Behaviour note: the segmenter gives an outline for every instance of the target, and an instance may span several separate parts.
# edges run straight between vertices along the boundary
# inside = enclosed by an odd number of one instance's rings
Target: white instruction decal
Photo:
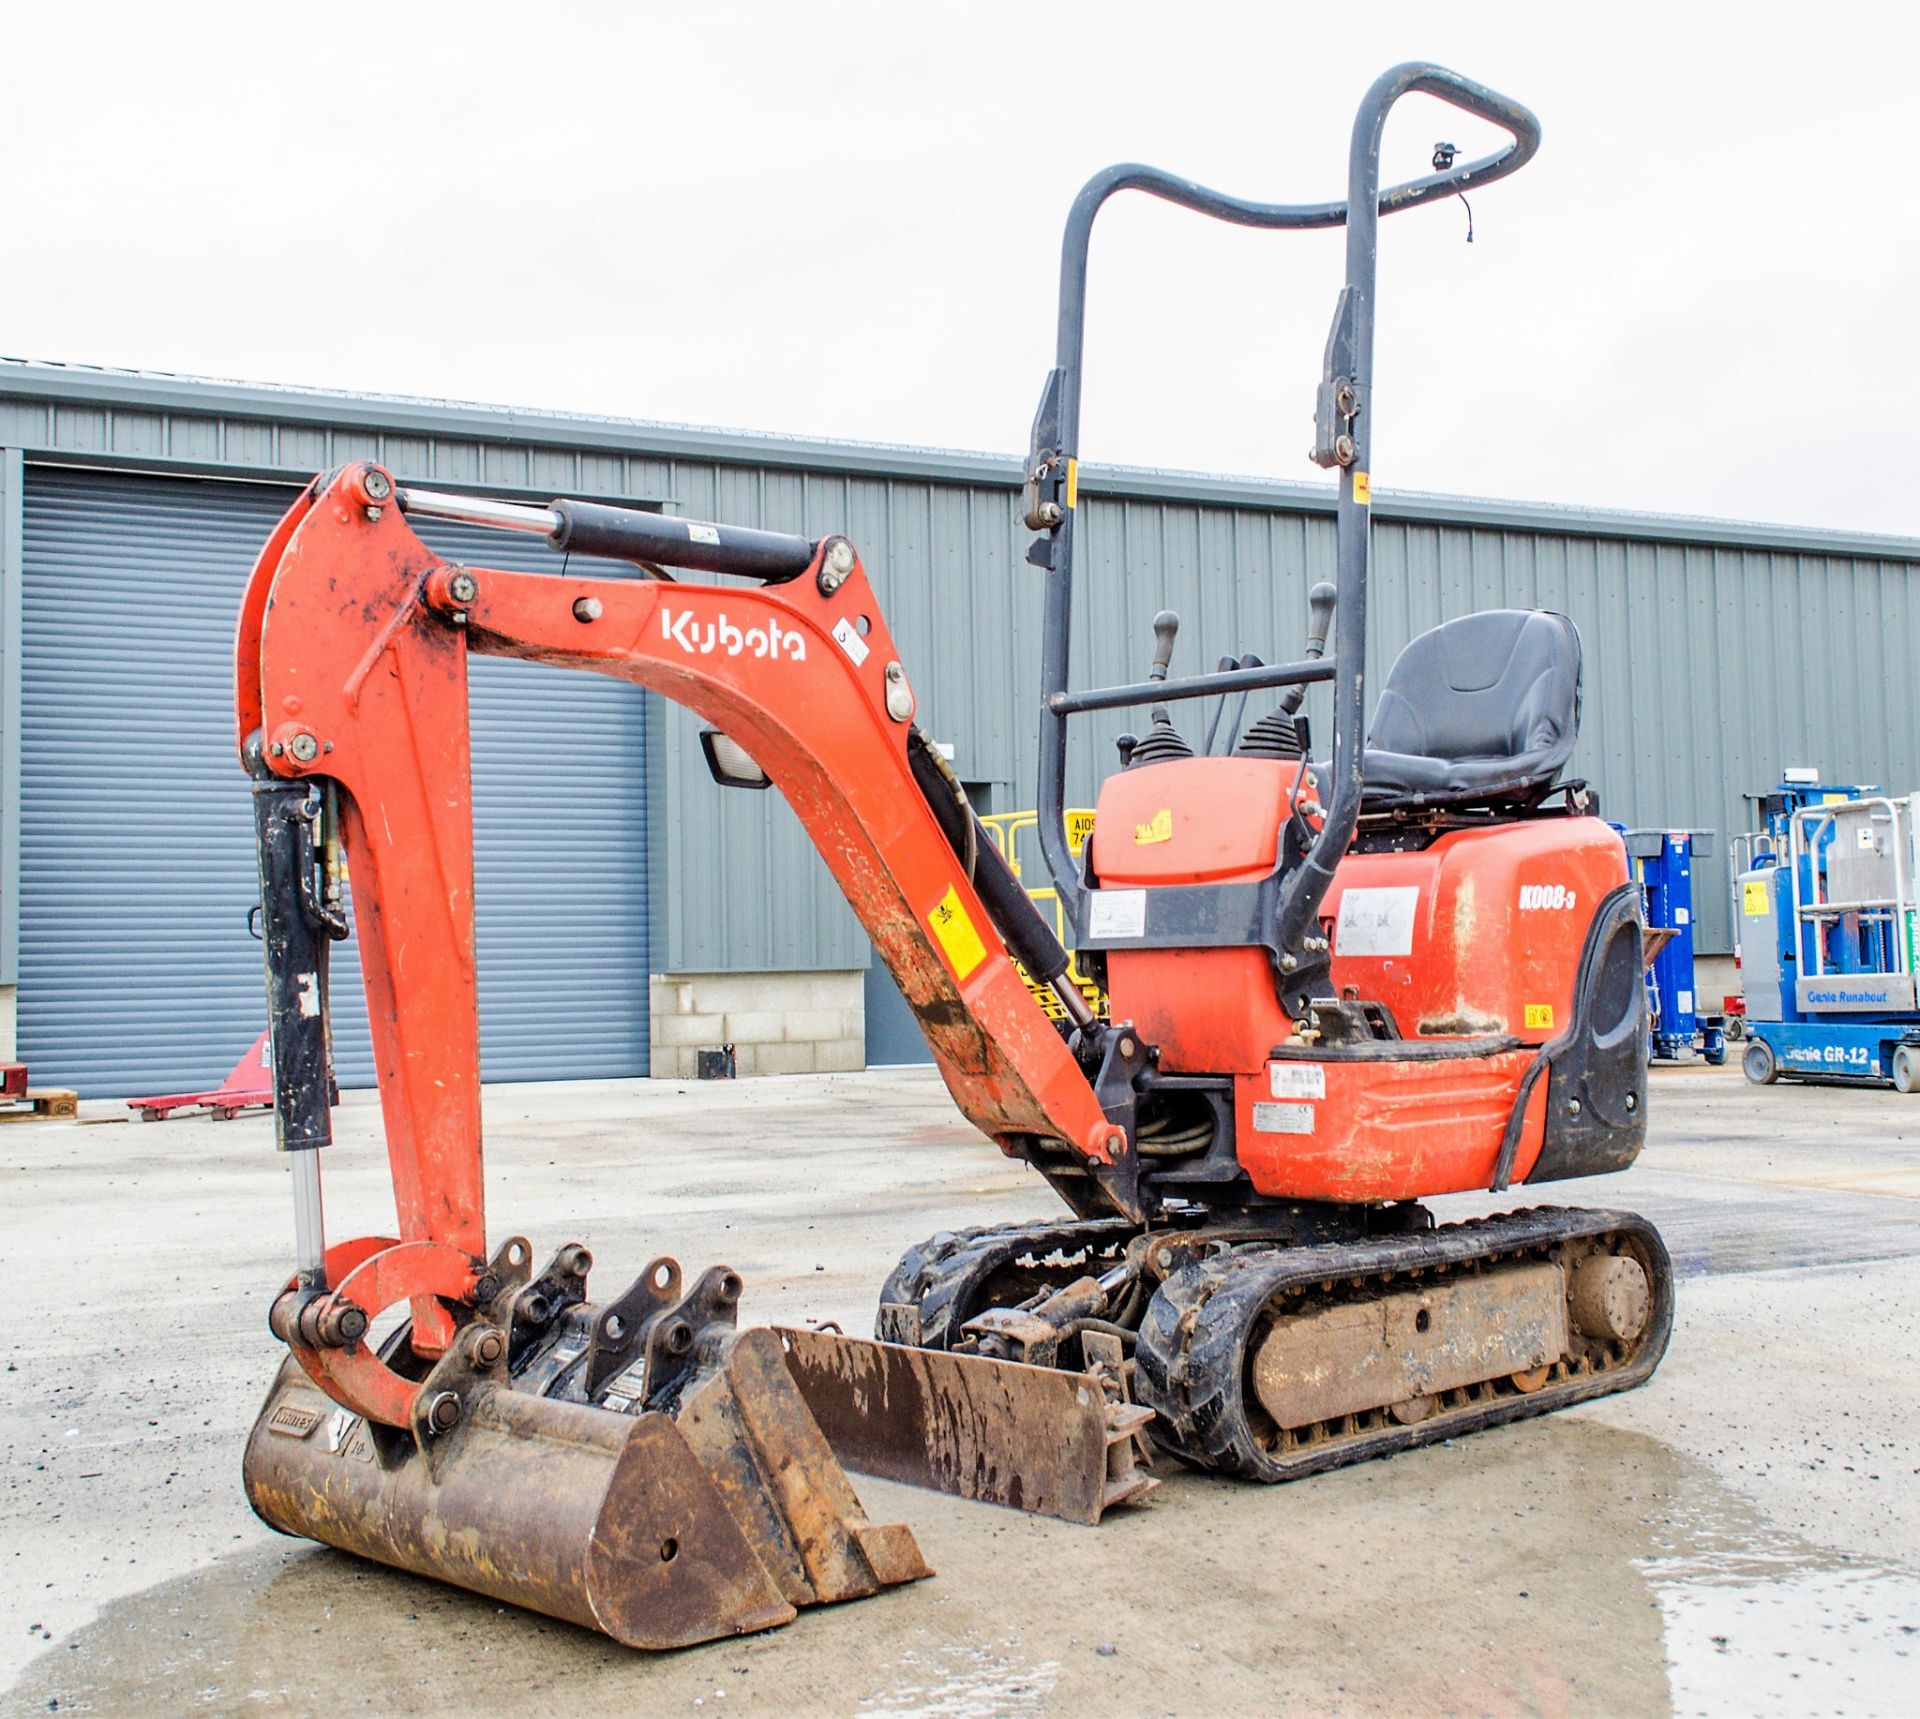
[[[1694,993],[1690,990],[1680,990],[1677,994],[1677,1007],[1679,1012],[1686,1014],[1692,1013],[1694,1008]]]
[[[1254,1129],[1259,1132],[1309,1135],[1315,1132],[1315,1109],[1309,1104],[1255,1102],[1252,1106],[1252,1120]]]
[[[1690,911],[1684,907],[1674,909],[1674,920],[1676,927],[1686,927],[1690,922]]]
[[[833,625],[832,636],[855,666],[863,665],[869,654],[869,648],[857,629],[848,618],[842,617]]]
[[[694,542],[719,546],[721,540],[719,530],[711,525],[688,521],[687,528],[690,540]]]
[[[1090,937],[1097,940],[1138,938],[1145,936],[1147,899],[1145,890],[1100,890],[1089,895],[1088,930]]]
[[[1272,1097],[1292,1099],[1323,1099],[1326,1094],[1324,1066],[1317,1063],[1274,1062],[1269,1065],[1270,1089]]]
[[[1403,956],[1411,953],[1419,890],[1417,886],[1373,888],[1348,888],[1342,895],[1335,935],[1335,954],[1342,956]]]
[[[298,1011],[303,1018],[317,1018],[322,1014],[320,992],[316,972],[309,971],[296,974],[297,1001]]]

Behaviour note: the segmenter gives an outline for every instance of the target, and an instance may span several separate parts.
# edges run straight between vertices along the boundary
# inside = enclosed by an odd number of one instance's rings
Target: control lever
[[[1168,677],[1171,658],[1180,623],[1177,612],[1162,609],[1154,618],[1155,653],[1149,672],[1149,681],[1164,682]],[[1154,706],[1149,718],[1154,724],[1170,723],[1170,715],[1165,705]]]
[[[1154,617],[1153,628],[1156,644],[1156,651],[1149,673],[1149,678],[1154,681],[1163,681],[1167,678],[1174,644],[1180,624],[1179,616],[1172,610],[1162,610]]]
[[[1193,749],[1174,728],[1166,703],[1151,708],[1149,729],[1145,737],[1128,749],[1123,745],[1123,767],[1130,768],[1152,763],[1193,757]],[[1164,609],[1154,617],[1155,653],[1149,672],[1149,682],[1159,683],[1167,680],[1174,644],[1180,624],[1178,614]]]
[[[1317,660],[1324,655],[1337,600],[1337,589],[1331,582],[1322,581],[1315,584],[1309,594],[1310,614],[1308,636],[1304,653],[1304,660]],[[1289,717],[1298,711],[1305,698],[1306,688],[1304,684],[1291,687],[1281,700],[1280,710]]]
[[[1250,693],[1250,689],[1241,691],[1235,710],[1234,719],[1227,732],[1227,748],[1230,753],[1241,730]],[[1222,658],[1221,670],[1258,668],[1264,665],[1261,658],[1254,654],[1250,653],[1240,659]],[[1214,737],[1226,708],[1229,695],[1223,695],[1212,726],[1209,730],[1205,751],[1212,754]]]

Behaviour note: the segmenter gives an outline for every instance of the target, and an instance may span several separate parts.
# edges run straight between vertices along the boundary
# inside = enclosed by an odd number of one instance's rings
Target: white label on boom
[[[869,654],[869,647],[851,621],[843,616],[833,625],[832,636],[856,667],[863,665]]]

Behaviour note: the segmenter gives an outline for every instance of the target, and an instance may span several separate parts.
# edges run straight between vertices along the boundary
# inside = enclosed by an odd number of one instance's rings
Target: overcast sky
[[[1546,136],[1535,164],[1473,200],[1474,244],[1458,203],[1418,210],[1384,226],[1373,474],[1380,486],[1920,533],[1920,187],[1911,153],[1920,7],[1803,4],[1369,5],[492,5],[11,8],[1,39],[0,170],[8,258],[0,275],[0,351],[15,356],[882,441],[1018,452],[1051,354],[1059,229],[1075,189],[1108,161],[1138,158],[1247,197],[1303,201],[1340,195],[1351,110],[1375,73],[1404,58],[1435,58],[1534,107]],[[1095,238],[1083,451],[1089,459],[1307,480],[1313,386],[1341,268],[1339,235],[1249,234],[1130,196],[1108,207]],[[1390,176],[1422,172],[1437,137],[1477,152],[1497,135],[1418,96],[1400,106],[1386,139]]]

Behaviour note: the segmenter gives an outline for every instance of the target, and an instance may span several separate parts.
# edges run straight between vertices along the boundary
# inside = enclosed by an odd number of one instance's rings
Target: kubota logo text
[[[690,610],[677,613],[662,605],[662,636],[689,654],[738,656],[745,653],[759,659],[785,657],[798,662],[806,659],[805,639],[798,631],[781,629],[776,620],[769,618],[765,628],[756,626],[745,630],[730,622],[722,611],[715,620],[702,623]]]
[[[1562,884],[1531,884],[1520,886],[1518,905],[1521,910],[1549,909],[1573,909],[1576,905],[1576,895]]]

